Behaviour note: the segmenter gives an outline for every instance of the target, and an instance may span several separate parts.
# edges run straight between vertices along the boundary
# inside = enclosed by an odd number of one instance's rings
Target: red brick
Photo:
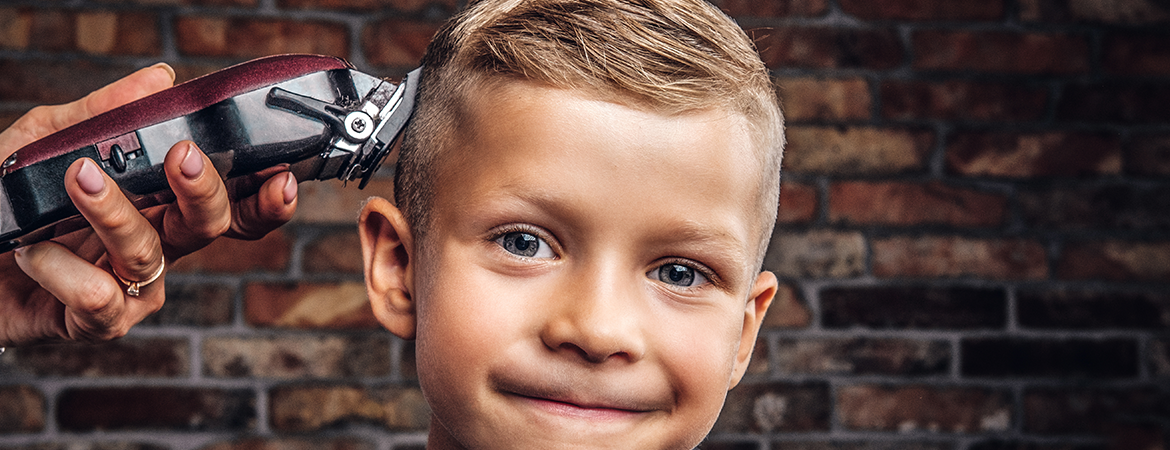
[[[184,257],[169,266],[169,270],[177,272],[208,272],[241,273],[260,271],[282,271],[287,268],[291,250],[291,241],[280,228],[258,240],[250,241],[222,238],[215,241],[203,249]]]
[[[1036,74],[1076,74],[1087,73],[1089,66],[1089,46],[1086,36],[1065,34],[924,30],[914,32],[911,39],[915,51],[914,68],[920,70],[972,71],[984,72]]]
[[[881,87],[882,113],[885,118],[898,120],[913,119],[935,119],[989,121],[1035,121],[1043,117],[1048,99],[1047,90],[1042,87],[1033,87],[1016,83],[993,83],[958,81],[932,82],[895,80],[884,82]]]
[[[859,78],[834,79],[798,78],[782,78],[775,80],[778,94],[782,101],[785,118],[790,122],[814,120],[867,120],[871,114],[871,98],[866,80]]]
[[[964,175],[1022,178],[1049,176],[1071,176],[1117,174],[1121,171],[1121,143],[1116,135],[1100,133],[1062,132],[1030,133],[990,132],[960,132],[952,136],[947,147],[946,161],[949,170]]]
[[[180,53],[191,56],[206,56],[250,58],[281,53],[315,53],[348,58],[349,44],[348,31],[343,24],[313,21],[268,20],[257,19],[183,16],[176,19],[175,28],[176,40]]]
[[[839,182],[831,185],[829,197],[829,217],[831,221],[852,224],[914,225],[937,224],[964,227],[986,227],[1000,225],[1006,216],[1007,201],[1004,196],[948,186],[934,181],[926,184],[895,182]]]
[[[391,9],[408,12],[419,12],[433,6],[441,6],[450,12],[458,8],[455,0],[278,0],[279,7],[284,8],[343,10],[374,10]]]
[[[270,394],[269,410],[273,429],[284,432],[301,432],[318,430],[348,423],[366,423],[379,425],[392,430],[424,430],[429,422],[430,410],[419,389],[411,387],[384,387],[368,388],[352,386],[288,386],[274,389]]]
[[[772,69],[796,67],[821,68],[847,68],[892,69],[904,61],[904,52],[897,33],[890,29],[848,29],[790,26],[756,31],[756,45],[765,63]]]
[[[860,275],[864,271],[866,250],[864,237],[859,233],[820,230],[803,233],[778,231],[773,234],[764,263],[765,269],[774,271],[779,277],[794,278],[842,278]]]
[[[816,218],[819,207],[817,190],[815,186],[787,181],[782,183],[778,209],[777,224],[790,224],[811,222]]]
[[[363,274],[363,265],[359,235],[351,228],[344,232],[330,233],[312,241],[306,247],[303,262],[306,273],[340,273]]]
[[[859,338],[851,339],[801,338],[797,339],[781,339],[777,344],[776,363],[779,373],[786,375],[899,375],[903,376],[944,375],[950,370],[950,343],[943,341],[921,341],[898,339]]]
[[[931,277],[972,277],[996,279],[1043,279],[1047,274],[1047,257],[1043,246],[1038,242],[1020,239],[982,239],[936,236],[917,237],[895,237],[873,241],[873,273],[880,277]]]
[[[1069,0],[1020,0],[1020,18],[1027,22],[1054,22],[1058,23],[1075,22],[1091,22],[1111,24],[1132,25],[1162,23],[1170,21],[1170,9],[1165,4],[1155,0],[1093,1]]]
[[[0,97],[6,101],[36,104],[55,104],[69,102],[80,98],[97,89],[134,71],[137,67],[84,60],[54,61],[11,59],[0,59],[0,73],[4,74],[0,79]]]
[[[298,210],[292,222],[319,224],[337,224],[351,226],[357,223],[358,214],[366,201],[373,195],[393,200],[393,183],[391,179],[374,178],[365,189],[358,189],[356,183],[346,184],[337,180],[303,183],[299,186],[298,197]]]
[[[773,301],[766,314],[763,324],[763,328],[807,328],[811,322],[811,313],[802,295],[791,284],[781,283]]]
[[[0,390],[0,434],[15,433],[32,433],[42,431],[45,426],[45,400],[43,395],[31,386],[2,386]]]
[[[387,376],[390,372],[390,340],[384,336],[281,336],[277,337],[210,337],[203,341],[202,356],[205,375],[216,377],[285,378],[309,378],[374,377]]]
[[[712,0],[711,2],[722,9],[727,14],[734,17],[764,17],[819,16],[827,12],[827,0]]]
[[[841,175],[890,174],[924,170],[934,139],[933,131],[915,129],[893,129],[862,127],[853,127],[842,130],[836,127],[793,126],[787,130],[788,144],[784,162],[786,170],[799,173],[819,173]]]
[[[178,283],[169,281],[166,285],[166,302],[160,310],[144,319],[140,325],[174,325],[211,327],[231,324],[233,319],[235,289],[227,286]]]
[[[391,19],[374,23],[364,29],[362,35],[362,44],[368,63],[378,66],[402,66],[413,67],[418,65],[432,37],[438,30],[440,24],[436,22],[420,22]]]
[[[1129,34],[1113,34],[1106,38],[1104,44],[1104,64],[1107,71],[1114,74],[1133,75],[1170,75],[1170,37],[1163,34]]]
[[[160,55],[162,50],[158,16],[150,13],[117,13],[105,11],[82,11],[76,15],[76,48],[87,53],[106,55]]]
[[[829,431],[830,402],[828,385],[820,383],[793,384],[773,382],[761,384],[741,384],[730,391],[722,412],[713,428],[713,433],[771,432],[775,431],[790,432]]]
[[[253,429],[255,424],[254,395],[249,391],[202,388],[150,387],[116,388],[75,388],[65,390],[58,399],[57,421],[61,428],[72,432],[103,430],[142,430],[241,431]]]
[[[1123,149],[1125,172],[1131,174],[1156,176],[1163,175],[1170,175],[1170,134],[1139,134],[1132,138]]]
[[[96,345],[70,344],[32,346],[15,349],[13,357],[18,368],[40,377],[55,376],[82,377],[175,377],[189,374],[189,358],[188,343],[186,339],[165,338],[127,338]]]
[[[1165,108],[1165,104],[1170,104],[1170,84],[1128,81],[1090,84],[1071,84],[1066,86],[1056,107],[1056,118],[1062,121],[1095,123],[1109,122],[1129,125],[1135,123],[1170,123],[1170,108]]]
[[[0,48],[6,49],[23,50],[28,48],[30,44],[33,14],[29,9],[7,8],[0,8]]]
[[[981,0],[954,2],[923,0],[841,0],[840,5],[844,12],[865,20],[995,20],[1003,17],[1005,8],[1003,0]]]
[[[1066,246],[1057,265],[1057,277],[1064,279],[1100,279],[1118,281],[1164,281],[1170,277],[1170,242],[1132,242],[1110,240],[1093,242],[1074,242]]]
[[[218,443],[203,447],[199,450],[373,450],[377,448],[372,442],[352,437],[338,437],[264,438],[256,437]]]
[[[36,50],[55,52],[70,51],[75,49],[74,35],[75,27],[74,15],[70,12],[59,10],[38,10],[33,12],[30,33],[30,48]]]
[[[377,328],[379,324],[373,314],[366,296],[365,285],[360,282],[316,283],[252,283],[245,287],[244,311],[246,323],[258,327],[277,327],[319,329]]]
[[[838,412],[845,427],[856,430],[873,430],[906,432],[923,431],[959,433],[971,433],[1009,430],[1012,418],[1012,404],[1010,396],[1005,392],[974,388],[956,388],[925,386],[888,387],[867,385],[841,387],[838,391]]]

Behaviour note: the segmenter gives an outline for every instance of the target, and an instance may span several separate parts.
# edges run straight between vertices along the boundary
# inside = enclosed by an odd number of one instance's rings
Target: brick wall
[[[789,123],[789,142],[778,228],[766,264],[784,280],[746,381],[733,392],[708,444],[709,449],[932,449],[947,450],[1170,449],[1170,133],[1170,4],[1160,0],[720,0],[718,4],[751,30],[776,79]],[[126,338],[106,345],[21,348],[0,357],[0,449],[414,449],[424,442],[427,409],[414,382],[413,347],[378,330],[365,303],[353,222],[359,202],[369,194],[389,195],[389,182],[382,178],[364,192],[331,183],[302,184],[300,212],[292,224],[257,242],[222,241],[176,264],[168,277],[168,304]],[[414,65],[437,25],[457,7],[456,0],[5,0],[0,3],[0,126],[35,104],[68,101],[139,67],[166,60],[186,79],[252,57],[281,52],[315,52],[343,56],[370,73],[398,77]]]

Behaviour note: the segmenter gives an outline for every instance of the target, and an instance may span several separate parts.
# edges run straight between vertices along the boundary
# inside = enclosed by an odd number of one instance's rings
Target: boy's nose
[[[637,299],[636,286],[623,287],[615,274],[602,275],[595,272],[590,276],[566,277],[584,282],[566,282],[559,300],[549,304],[547,319],[541,331],[541,338],[546,346],[554,351],[574,353],[587,362],[598,364],[616,360],[634,363],[644,357],[645,347],[640,320],[643,314],[639,309],[644,306]]]

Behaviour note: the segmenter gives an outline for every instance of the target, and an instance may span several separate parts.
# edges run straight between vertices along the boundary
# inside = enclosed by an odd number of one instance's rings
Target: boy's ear
[[[358,223],[364,263],[364,275],[368,294],[374,314],[380,323],[395,335],[404,339],[413,339],[416,331],[415,305],[412,295],[413,248],[412,243],[413,237],[409,227],[399,209],[384,198],[374,197],[364,205]]]
[[[765,314],[778,289],[778,280],[771,271],[763,271],[758,275],[745,308],[744,322],[738,350],[729,389],[735,387],[743,377],[748,367]]]

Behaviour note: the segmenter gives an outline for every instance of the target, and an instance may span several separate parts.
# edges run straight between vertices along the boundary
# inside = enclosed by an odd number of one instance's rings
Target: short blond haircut
[[[781,154],[784,145],[783,122],[768,72],[747,36],[730,18],[703,0],[479,0],[453,18],[435,36],[424,55],[417,109],[405,136],[399,158],[395,187],[396,202],[421,242],[429,225],[437,163],[460,129],[460,112],[473,91],[500,79],[524,80],[580,92],[598,99],[669,114],[717,108],[742,115],[748,120],[761,162],[761,223],[764,233],[758,260],[762,257],[776,215]]]

